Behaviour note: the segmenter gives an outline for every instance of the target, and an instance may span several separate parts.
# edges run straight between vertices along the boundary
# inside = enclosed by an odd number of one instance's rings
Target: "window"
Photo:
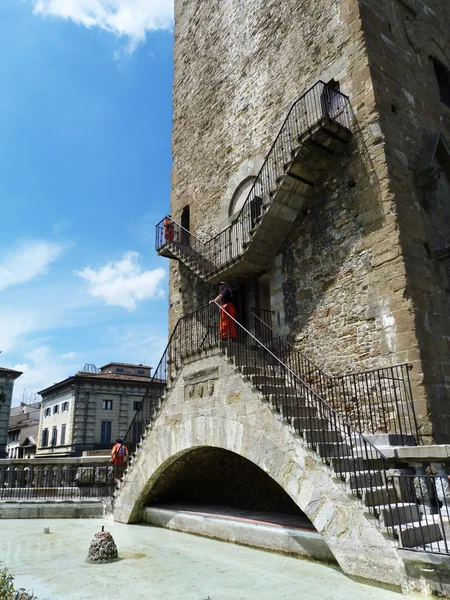
[[[144,375],[145,375],[145,371],[143,369],[139,369],[137,372],[139,373],[137,374]]]
[[[48,446],[48,438],[49,432],[47,428],[45,428],[42,432],[42,439],[41,443],[42,447],[44,447]]]
[[[140,411],[142,408],[142,401],[134,401],[133,406],[133,410],[136,411]]]
[[[46,408],[44,414],[45,417],[47,417],[51,415],[51,408]]]
[[[61,428],[60,441],[60,445],[64,445],[65,443],[66,428],[66,424],[63,424]]]
[[[124,368],[116,368],[115,371],[117,373],[124,373]]]
[[[101,438],[100,442],[103,444],[111,443],[111,438],[112,422],[110,421],[102,421],[101,424]]]
[[[139,442],[142,436],[143,427],[143,423],[141,422],[134,422],[133,425],[133,441],[137,443],[138,442]]]
[[[54,405],[53,408],[53,414],[55,414],[59,413],[59,405]]]
[[[62,412],[65,412],[69,410],[69,403],[70,402],[66,401],[62,403]]]
[[[14,442],[19,440],[19,431],[15,431],[10,433],[9,432],[8,441],[10,442]]]
[[[111,400],[103,400],[102,403],[102,408],[105,410],[112,410],[113,406],[113,401]]]
[[[57,428],[55,425],[52,429],[51,446],[56,446],[57,444]]]
[[[450,107],[450,73],[446,66],[436,59],[437,58],[432,57],[433,64],[438,85],[440,93],[440,98],[443,103]]]

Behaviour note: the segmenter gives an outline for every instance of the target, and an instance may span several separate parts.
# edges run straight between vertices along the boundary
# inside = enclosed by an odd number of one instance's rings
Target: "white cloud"
[[[24,354],[25,361],[11,366],[10,367],[23,373],[15,382],[14,387],[14,397],[13,404],[18,404],[24,396],[33,398],[36,393],[41,390],[76,373],[80,367],[77,363],[67,364],[68,363],[60,364],[58,358],[50,346],[40,346]],[[38,396],[37,400],[41,400]]]
[[[22,243],[14,249],[8,252],[0,258],[0,290],[7,288],[11,286],[29,281],[42,274],[46,273],[48,267],[61,253],[64,248],[60,245],[47,242],[43,240],[27,241]]]
[[[76,354],[75,352],[68,352],[61,355],[63,356],[60,356],[64,359],[70,359],[75,358]]]
[[[146,271],[142,271],[138,261],[140,255],[135,252],[126,252],[119,261],[109,263],[97,270],[87,267],[75,273],[81,277],[89,283],[89,293],[95,297],[103,299],[109,305],[122,307],[131,311],[137,308],[138,303],[156,297],[163,297],[163,292],[160,285],[165,276],[165,271],[161,268]]]
[[[53,16],[71,20],[86,27],[97,27],[110,32],[120,37],[126,37],[129,41],[129,50],[133,51],[137,45],[145,40],[147,32],[154,30],[168,30],[172,28],[173,20],[173,0],[32,0],[34,7],[34,13],[46,16]]]
[[[7,352],[14,348],[23,336],[39,328],[39,316],[33,311],[29,311],[15,310],[8,307],[0,306],[0,350]]]

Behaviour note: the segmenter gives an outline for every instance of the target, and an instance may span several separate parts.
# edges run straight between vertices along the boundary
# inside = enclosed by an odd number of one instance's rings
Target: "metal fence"
[[[66,500],[97,499],[111,497],[115,486],[113,466],[33,465],[28,466],[18,466],[0,467],[0,500]]]
[[[182,362],[188,357],[213,348],[226,354],[280,415],[302,439],[304,444],[316,452],[324,463],[328,465],[338,478],[345,482],[353,495],[361,499],[367,511],[379,519],[386,532],[397,538],[400,546],[409,549],[448,554],[448,546],[450,490],[446,476],[393,475],[385,455],[373,445],[347,417],[330,404],[314,387],[299,375],[300,370],[292,363],[282,360],[268,343],[258,339],[216,304],[210,304],[180,319],[175,327],[157,370],[158,377],[166,378],[169,384],[173,381]],[[152,418],[157,407],[153,398],[148,397],[130,428],[126,443],[131,446],[133,432],[136,427],[142,431]],[[286,356],[292,356],[290,350]]]
[[[227,228],[205,242],[196,237],[168,216],[156,225],[156,248],[159,252],[165,247],[175,246],[196,263],[203,276],[210,276],[243,255],[265,209],[272,201],[277,188],[296,152],[312,132],[321,127],[326,128],[332,123],[350,131],[352,120],[351,106],[347,96],[320,81],[313,86],[293,104],[278,133],[252,186],[236,220]]]
[[[410,376],[411,364],[402,364],[334,377],[326,373],[271,328],[266,310],[262,315],[255,309],[253,313],[255,332],[263,344],[324,399],[361,433],[372,434],[382,433],[395,434],[398,438],[397,443],[401,445],[413,442],[420,443],[420,437],[411,390]]]
[[[412,551],[423,551],[440,554],[450,554],[450,487],[447,474],[439,475],[414,475],[396,475],[388,477],[395,490],[388,508],[383,516],[387,526],[398,540],[399,546]]]

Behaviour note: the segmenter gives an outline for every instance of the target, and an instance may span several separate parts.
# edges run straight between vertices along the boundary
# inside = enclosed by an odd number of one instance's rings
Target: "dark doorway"
[[[244,284],[238,284],[231,287],[234,302],[236,310],[236,320],[245,327],[247,326],[247,310],[245,288]]]
[[[183,208],[181,217],[182,235],[181,234],[182,240],[181,240],[184,245],[189,245],[190,231],[190,209],[189,204]]]

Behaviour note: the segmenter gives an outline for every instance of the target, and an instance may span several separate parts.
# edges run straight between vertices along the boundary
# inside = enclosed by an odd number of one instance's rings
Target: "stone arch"
[[[362,510],[317,456],[299,442],[288,427],[274,415],[268,404],[264,402],[221,355],[205,356],[184,366],[164,403],[161,411],[148,430],[142,446],[115,499],[113,510],[115,520],[127,523],[140,521],[145,503],[154,485],[164,471],[184,454],[198,448],[206,446],[230,451],[248,460],[265,472],[280,485],[311,522],[321,535],[343,570],[349,574],[398,585],[403,575],[395,550],[373,523],[367,520]],[[206,380],[214,380],[214,393],[212,397],[189,397],[188,390],[192,381]]]
[[[259,155],[252,158],[245,160],[234,172],[230,177],[228,181],[227,187],[220,201],[220,225],[219,229],[221,230],[227,227],[232,221],[234,216],[239,211],[241,206],[233,211],[233,205],[238,206],[237,200],[245,201],[245,191],[250,192],[250,186],[246,189],[245,185],[249,182],[255,179],[264,161],[264,156]]]
[[[287,493],[268,473],[240,455],[224,449],[210,446],[201,446],[183,453],[164,467],[155,481],[143,503],[147,506],[160,504],[167,505],[175,503],[215,506],[221,505],[237,509],[268,513],[274,513],[304,516],[301,510]]]

